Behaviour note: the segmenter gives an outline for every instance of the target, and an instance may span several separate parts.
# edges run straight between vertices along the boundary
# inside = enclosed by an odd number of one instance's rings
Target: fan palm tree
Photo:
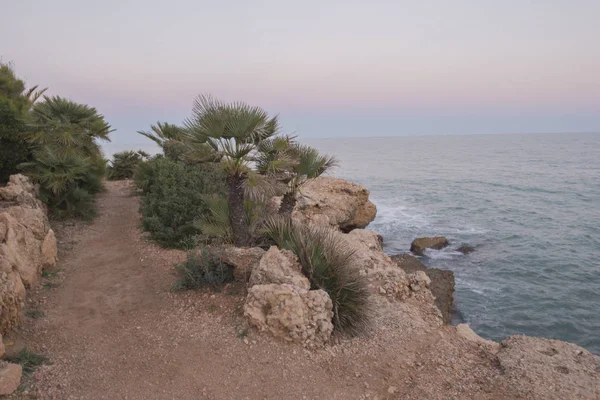
[[[272,176],[287,186],[283,196],[279,211],[280,215],[289,216],[292,212],[296,203],[296,198],[301,186],[310,180],[318,177],[331,168],[338,165],[336,157],[321,154],[315,149],[309,146],[303,145],[295,141],[295,137],[284,137],[264,141],[260,147],[260,154],[256,163],[256,168],[259,173]]]
[[[41,147],[49,145],[57,147],[57,150],[64,153],[69,152],[75,152],[85,156],[93,156],[100,153],[100,148],[97,141],[101,140],[110,141],[109,134],[114,131],[95,108],[73,102],[57,96],[52,97],[44,96],[44,101],[34,105],[31,111],[30,124],[33,128],[28,140],[36,146]]]
[[[162,122],[158,121],[155,125],[151,125],[151,131],[138,131],[138,133],[150,139],[162,148],[164,148],[165,144],[169,141],[173,140],[177,141],[182,139],[182,135],[183,131],[182,128],[174,124],[170,124],[166,122]]]
[[[185,121],[186,132],[185,139],[191,157],[199,162],[214,161],[219,160],[227,176],[227,198],[232,235],[234,244],[238,246],[245,246],[250,244],[250,234],[245,213],[245,187],[249,176],[252,172],[251,166],[256,160],[259,146],[263,141],[276,137],[279,133],[280,129],[277,117],[270,117],[266,111],[258,107],[250,106],[243,102],[225,103],[205,95],[200,95],[195,99],[191,117]]]

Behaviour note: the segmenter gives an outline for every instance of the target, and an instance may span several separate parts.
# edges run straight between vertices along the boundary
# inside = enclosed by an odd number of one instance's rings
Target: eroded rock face
[[[287,284],[265,284],[252,286],[249,290],[244,312],[250,323],[261,331],[268,331],[274,336],[287,341],[291,341],[305,344],[309,346],[320,345],[328,341],[333,331],[332,317],[333,319],[332,303],[327,293],[321,290],[306,290]]]
[[[464,323],[463,324],[459,324],[455,327],[457,335],[465,339],[478,344],[485,347],[492,352],[495,353],[498,351],[500,346],[499,343],[489,340],[485,339],[478,335],[472,330],[468,324]]]
[[[556,340],[538,338],[521,335],[514,335],[502,342],[497,355],[499,362],[504,374],[519,391],[527,398],[562,399],[596,399],[600,397],[600,357],[594,355],[588,351],[576,345]]]
[[[0,332],[5,333],[18,323],[20,312],[26,293],[25,288],[32,287],[39,283],[42,269],[53,267],[57,260],[57,252],[56,239],[54,233],[50,228],[45,207],[37,198],[36,189],[24,175],[12,175],[8,186],[0,188],[0,303],[2,307],[0,314]]]
[[[328,294],[321,290],[310,290],[310,284],[307,278],[302,274],[300,265],[296,257],[291,251],[281,250],[273,246],[264,255],[252,271],[249,281],[249,288],[244,310],[245,315],[251,324],[261,331],[269,332],[274,336],[287,341],[298,342],[310,347],[321,345],[328,341],[333,331],[333,306]]]
[[[235,278],[242,281],[247,282],[253,269],[259,262],[265,253],[264,249],[257,247],[250,248],[228,247],[221,248],[218,248],[218,255],[223,262],[234,267],[233,273]]]
[[[434,268],[428,268],[415,257],[409,254],[393,255],[391,259],[402,269],[408,274],[414,273],[416,271],[423,271],[432,280],[428,287],[435,299],[435,304],[441,313],[445,324],[449,324],[451,319],[451,310],[453,303],[453,296],[455,285],[454,275],[453,271]]]
[[[263,256],[260,260],[259,264],[253,268],[249,281],[249,287],[257,285],[268,284],[288,284],[301,289],[310,290],[310,285],[309,280],[302,274],[300,265],[295,254],[288,250],[279,250],[276,246],[272,246]]]
[[[366,277],[374,291],[378,294],[402,300],[408,298],[411,293],[407,274],[392,261],[390,257],[383,253],[380,241],[376,232],[362,229],[356,229],[347,234],[339,233],[343,239],[347,242],[352,250],[354,250],[353,267],[358,269],[361,274]]]
[[[324,226],[331,226],[339,229],[344,232],[349,232],[354,229],[363,229],[376,217],[376,207],[369,199],[369,191],[362,185],[331,177],[321,177],[312,180],[302,187],[301,192],[298,196],[296,205],[292,215],[293,220]]]
[[[428,237],[418,238],[414,240],[411,244],[410,251],[417,255],[423,256],[425,249],[429,248],[438,250],[448,246],[449,242],[444,236],[440,236],[438,237]]]

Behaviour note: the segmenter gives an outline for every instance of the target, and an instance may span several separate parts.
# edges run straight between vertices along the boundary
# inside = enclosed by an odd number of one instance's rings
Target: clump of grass
[[[214,312],[217,310],[217,306],[214,304],[210,304],[208,310],[209,308],[209,312],[213,313]]]
[[[45,278],[50,279],[48,278],[53,278],[57,277],[59,272],[60,272],[60,269],[55,269],[51,270],[43,270],[42,273],[42,277]]]
[[[28,310],[25,314],[28,318],[39,319],[39,318],[43,318],[45,315],[45,313],[43,311],[35,309],[31,309],[33,310]]]
[[[334,313],[333,322],[335,328],[338,332],[355,335],[364,330],[370,313],[369,296],[366,280],[359,274],[358,270],[350,266],[354,252],[343,239],[330,229],[326,228],[319,228],[293,222],[290,218],[277,217],[266,220],[264,233],[267,238],[273,240],[280,248],[291,250],[299,259],[304,274],[309,280],[311,284],[311,289],[321,289],[327,292],[332,300]]]
[[[9,357],[7,357],[7,361],[14,363],[21,364],[24,374],[30,374],[34,372],[36,368],[44,364],[49,365],[51,364],[50,360],[46,357],[40,354],[30,350],[25,347],[16,355]]]
[[[56,285],[54,283],[48,282],[44,282],[42,286],[46,289],[51,289],[55,287]]]
[[[214,289],[221,289],[225,284],[234,280],[233,271],[233,267],[221,262],[219,258],[214,254],[209,252],[207,248],[202,248],[199,252],[193,251],[188,253],[187,258],[184,262],[176,267],[177,272],[179,273],[180,277],[173,287],[173,290],[195,290],[207,287]]]
[[[237,335],[238,339],[244,340],[243,339],[247,338],[248,334],[249,333],[247,328],[240,328],[237,331]]]

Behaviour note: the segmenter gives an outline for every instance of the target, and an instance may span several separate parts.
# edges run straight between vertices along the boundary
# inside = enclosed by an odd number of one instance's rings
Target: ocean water
[[[440,251],[427,251],[422,260],[428,266],[453,270],[456,278],[454,322],[466,321],[483,337],[500,340],[517,333],[570,341],[600,355],[600,134],[532,134],[528,135],[495,135],[330,139],[308,141],[323,152],[336,155],[342,164],[332,174],[364,184],[371,192],[371,198],[378,208],[377,219],[368,227],[383,234],[388,255],[408,252],[412,239],[422,236],[445,235],[451,242],[451,246]],[[466,256],[454,250],[461,244],[475,245],[476,251]]]

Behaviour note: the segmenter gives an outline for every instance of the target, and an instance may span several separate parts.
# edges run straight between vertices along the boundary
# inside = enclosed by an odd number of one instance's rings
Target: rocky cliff
[[[4,347],[1,340],[1,334],[5,334],[19,323],[26,296],[26,291],[39,283],[42,270],[54,266],[57,260],[57,252],[56,239],[54,233],[50,227],[45,207],[37,197],[36,189],[24,175],[12,175],[7,186],[0,188],[0,348],[3,354]],[[21,371],[19,366],[10,364],[0,366],[0,394],[8,394],[18,386]]]

